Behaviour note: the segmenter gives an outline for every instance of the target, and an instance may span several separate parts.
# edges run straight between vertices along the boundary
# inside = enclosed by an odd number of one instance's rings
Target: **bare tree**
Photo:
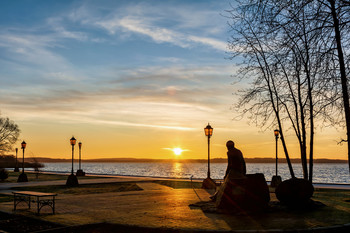
[[[327,64],[331,75],[337,80],[340,80],[342,95],[342,106],[345,117],[347,135],[348,155],[349,173],[350,171],[350,109],[348,88],[349,88],[348,80],[350,60],[349,54],[350,46],[349,39],[350,41],[350,1],[346,0],[316,0],[308,4],[317,4],[315,15],[318,16],[313,19],[319,23],[322,35],[322,36],[328,40],[324,40],[325,49],[324,50],[333,62]]]
[[[326,120],[334,120],[328,109],[334,107],[335,99],[332,87],[324,79],[327,70],[322,69],[322,64],[327,63],[327,57],[322,53],[323,45],[320,41],[320,34],[318,30],[314,30],[318,22],[315,18],[313,5],[308,5],[311,1],[300,1],[249,0],[240,2],[239,7],[229,11],[232,22],[231,26],[233,33],[230,43],[233,57],[241,56],[246,59],[239,76],[253,78],[255,80],[250,87],[242,92],[242,98],[237,106],[242,109],[242,114],[251,113],[252,119],[255,123],[260,122],[261,126],[277,123],[281,133],[281,138],[285,154],[288,162],[289,157],[283,133],[285,128],[293,128],[299,143],[304,178],[312,181],[313,165],[314,121],[316,117]],[[308,174],[307,161],[307,142],[309,142],[309,162],[310,168]],[[290,163],[291,176],[294,176]],[[306,130],[309,129],[309,136]]]
[[[278,1],[274,0],[267,0],[265,1],[256,1],[261,6],[270,6],[275,4],[275,10],[271,11],[274,14],[263,16],[269,20],[273,19],[274,23],[281,19],[285,19],[282,24],[272,24],[270,29],[275,30],[280,26],[294,25],[295,20],[299,20],[300,13],[304,13],[304,18],[306,25],[310,25],[313,27],[289,27],[292,32],[296,32],[306,38],[312,37],[316,39],[318,48],[316,56],[318,64],[322,64],[322,69],[318,70],[323,79],[331,82],[333,86],[328,89],[328,93],[333,93],[328,96],[330,100],[337,101],[341,100],[340,104],[334,106],[334,102],[330,101],[332,107],[337,106],[343,112],[347,135],[349,172],[350,172],[350,109],[348,87],[349,89],[348,79],[350,68],[350,59],[349,55],[350,49],[350,1],[346,0],[305,0],[295,1],[282,0]],[[339,88],[341,95],[334,95]],[[288,12],[289,17],[285,17],[285,12]],[[338,123],[333,117],[332,121]],[[249,1],[251,3],[255,1]]]
[[[19,137],[20,131],[18,125],[16,124],[8,118],[0,117],[0,154],[4,154],[3,153],[11,150],[12,149],[12,145],[18,140],[18,135]]]
[[[236,107],[241,110],[242,116],[250,112],[250,119],[261,127],[265,125],[270,121],[277,121],[281,135],[281,140],[292,178],[295,177],[293,169],[290,160],[284,136],[283,123],[283,118],[280,113],[283,106],[280,95],[282,86],[280,84],[278,64],[279,62],[274,53],[277,49],[273,39],[274,35],[267,34],[264,27],[258,27],[262,25],[254,16],[254,9],[251,9],[251,6],[242,6],[241,12],[230,11],[230,16],[233,20],[233,24],[231,24],[232,31],[234,31],[234,35],[229,45],[233,53],[233,57],[243,55],[245,62],[237,75],[241,79],[247,77],[255,79],[248,89],[241,91],[241,97]]]

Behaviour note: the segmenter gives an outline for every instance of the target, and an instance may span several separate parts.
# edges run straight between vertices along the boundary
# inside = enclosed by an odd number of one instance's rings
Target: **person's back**
[[[226,142],[226,146],[228,150],[227,154],[228,158],[228,164],[226,172],[224,178],[225,179],[228,174],[231,173],[230,176],[231,178],[231,175],[236,178],[241,178],[246,175],[246,165],[241,151],[234,147],[234,142],[230,140]],[[218,191],[217,190],[210,198],[215,201],[218,193]]]
[[[241,151],[234,147],[234,142],[232,141],[228,141],[226,144],[228,150],[227,154],[228,158],[228,165],[225,176],[226,177],[228,173],[232,170],[236,173],[243,175],[247,174],[246,173],[246,165]]]

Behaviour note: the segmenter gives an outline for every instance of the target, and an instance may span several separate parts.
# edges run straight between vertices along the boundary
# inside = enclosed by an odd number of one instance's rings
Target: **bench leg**
[[[32,208],[31,207],[31,200],[30,196],[24,196],[18,195],[14,195],[14,211],[16,211],[16,208],[19,203],[23,201],[24,202],[28,204],[28,209]]]
[[[39,215],[40,210],[39,205],[39,197],[37,197],[37,214]]]
[[[55,196],[53,196],[53,205],[52,210],[53,208],[53,214],[55,214]]]
[[[14,195],[14,211],[16,211],[16,205],[17,207],[16,202],[16,195]]]

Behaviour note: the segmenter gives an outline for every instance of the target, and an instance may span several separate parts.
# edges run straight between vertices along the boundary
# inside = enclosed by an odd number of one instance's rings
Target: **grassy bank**
[[[63,174],[59,174],[37,173],[30,171],[25,171],[26,175],[27,175],[28,181],[46,181],[63,180],[67,180],[68,176],[68,175]],[[4,182],[0,182],[0,184],[3,183],[16,183],[19,175],[21,174],[21,172],[17,172],[9,171],[8,170],[9,176]],[[107,178],[109,177],[93,176],[79,176],[78,179],[90,179],[103,178]]]
[[[124,183],[112,183],[90,184],[82,184],[76,187],[71,187],[64,185],[37,186],[25,187],[16,187],[15,189],[19,191],[31,191],[42,192],[62,194],[71,194],[78,195],[93,194],[100,193],[115,192],[136,191],[143,190],[135,183],[126,183],[122,182]]]

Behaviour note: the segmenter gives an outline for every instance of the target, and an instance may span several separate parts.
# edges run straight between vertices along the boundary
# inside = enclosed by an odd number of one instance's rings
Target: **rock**
[[[307,180],[303,179],[295,178],[291,178],[291,179],[283,181],[280,185],[277,186],[276,191],[275,189],[276,196],[280,202],[289,206],[294,206],[296,205],[301,206],[308,202],[311,197],[312,197],[314,190],[314,188],[311,182]]]
[[[255,174],[248,174],[245,176],[237,174],[230,172],[221,186],[217,194],[216,200],[216,204],[217,208],[221,209],[225,209],[231,212],[251,212],[260,211],[266,208],[270,199],[268,185],[267,187],[266,181],[263,174],[259,173]]]
[[[202,188],[205,189],[216,189],[216,183],[209,177],[207,178],[204,180],[203,179]]]
[[[274,187],[276,188],[282,181],[282,180],[281,176],[273,176],[271,181],[271,185],[269,186]]]

